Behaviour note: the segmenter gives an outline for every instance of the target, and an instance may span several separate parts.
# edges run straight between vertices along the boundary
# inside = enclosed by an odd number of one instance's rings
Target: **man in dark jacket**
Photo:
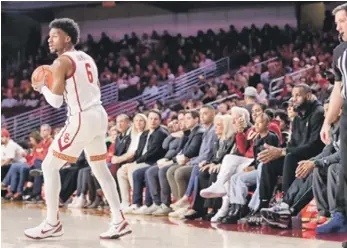
[[[337,204],[330,204],[334,210],[338,209],[338,203],[336,197],[336,191],[337,187],[330,184],[329,187],[331,195],[327,196],[326,184],[324,185],[322,176],[333,173],[335,175],[336,170],[338,170],[340,159],[339,145],[340,141],[339,132],[339,119],[333,125],[331,135],[332,143],[325,146],[322,152],[316,156],[307,160],[300,161],[297,169],[296,170],[296,178],[284,196],[282,203],[277,204],[275,207],[261,210],[261,214],[265,220],[272,225],[284,228],[289,228],[291,221],[291,217],[296,215],[311,201],[314,195],[316,200],[318,209],[322,217],[327,214],[323,207],[320,203],[325,201],[325,197],[333,198],[335,199],[328,202],[332,203],[334,201]],[[334,180],[336,185],[337,180]],[[316,221],[323,221],[319,219]]]
[[[140,210],[136,213],[141,214],[146,214],[165,215],[169,214],[173,210],[169,207],[171,202],[171,191],[170,186],[168,180],[166,176],[167,171],[172,165],[176,163],[176,157],[179,153],[184,156],[185,161],[189,161],[192,157],[198,156],[204,130],[199,124],[199,112],[195,111],[190,111],[185,114],[185,128],[191,131],[188,137],[184,136],[180,139],[180,144],[175,151],[176,154],[170,160],[166,153],[166,161],[158,161],[156,168],[149,169],[146,173],[146,185],[148,184],[154,203],[150,208]],[[169,136],[176,136],[175,133]]]
[[[118,157],[126,153],[130,145],[131,141],[130,130],[131,132],[130,125],[130,121],[129,117],[125,114],[122,114],[117,117],[117,130],[120,134],[116,136],[115,145],[114,156]]]
[[[315,156],[321,152],[324,146],[320,138],[320,132],[324,119],[324,108],[314,97],[309,86],[305,84],[297,84],[292,92],[294,109],[298,114],[294,119],[292,125],[292,132],[291,139],[286,148],[278,148],[266,145],[265,146],[266,150],[262,152],[258,155],[258,159],[263,163],[262,172],[260,182],[259,191],[261,202],[261,207],[265,209],[269,199],[272,195],[272,191],[277,182],[277,177],[283,175],[282,191],[286,193],[292,183],[295,179],[295,172],[300,161],[306,160]]]

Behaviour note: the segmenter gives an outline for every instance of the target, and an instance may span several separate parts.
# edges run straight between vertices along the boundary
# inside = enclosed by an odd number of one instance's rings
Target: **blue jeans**
[[[191,173],[190,180],[189,178],[189,182],[185,195],[188,197],[190,197],[193,192],[197,187],[198,180],[197,180],[199,173],[199,165],[193,165],[193,169]]]
[[[7,186],[10,185],[11,191],[14,192],[21,193],[23,192],[24,184],[27,180],[30,167],[25,163],[13,163],[11,166],[9,171],[3,181],[3,184]]]
[[[43,176],[37,176],[35,177],[34,178],[33,195],[40,195],[42,190],[43,180]],[[34,162],[33,169],[37,169],[41,170],[42,160],[40,160],[36,159]]]
[[[150,194],[149,184],[147,178],[145,177],[146,171],[152,167],[153,166],[148,166],[150,167],[141,168],[133,172],[133,204],[140,206],[143,204],[143,188],[146,187],[145,198],[145,205],[149,206],[153,204],[153,202],[152,198]]]

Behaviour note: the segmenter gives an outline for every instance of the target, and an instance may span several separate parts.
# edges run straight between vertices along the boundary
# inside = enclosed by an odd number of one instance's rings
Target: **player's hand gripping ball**
[[[36,91],[41,92],[41,88],[45,85],[51,90],[53,81],[53,77],[51,67],[50,65],[44,65],[37,67],[32,74],[31,80],[33,89]]]

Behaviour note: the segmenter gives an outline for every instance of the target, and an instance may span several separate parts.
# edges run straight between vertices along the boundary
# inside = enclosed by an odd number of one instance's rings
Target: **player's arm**
[[[65,88],[65,79],[70,69],[72,64],[69,58],[65,56],[62,56],[57,59],[54,62],[51,67],[52,71],[53,80],[52,85],[52,89],[50,90],[47,86],[43,86],[41,90],[41,92],[45,97],[46,101],[53,107],[55,108],[59,108],[62,106],[63,102],[63,95]]]

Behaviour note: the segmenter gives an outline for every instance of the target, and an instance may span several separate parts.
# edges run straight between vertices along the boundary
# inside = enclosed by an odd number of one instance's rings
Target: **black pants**
[[[59,172],[61,177],[61,184],[60,199],[64,202],[69,199],[69,198],[77,188],[77,182],[78,172],[80,168],[76,166],[72,166],[70,167],[65,169],[61,169]]]
[[[290,153],[286,155],[284,161],[283,174],[282,191],[286,193],[292,183],[293,183],[296,178],[295,176],[295,172],[298,166],[298,162],[302,161],[310,158],[309,155],[301,154],[300,156],[298,155],[294,155]]]
[[[88,181],[89,197],[92,202],[96,199],[97,191],[101,189],[100,185],[95,176],[94,175],[90,175]]]
[[[212,208],[216,211],[220,208],[222,204],[222,200],[221,198],[217,198],[205,199],[200,196],[200,191],[210,186],[214,182],[216,182],[218,173],[214,173],[210,174],[207,170],[203,172],[199,172],[198,179],[197,177],[198,182],[198,186],[196,190],[194,190],[195,198],[193,205],[193,209],[203,215],[208,213],[207,212],[208,208]]]
[[[294,211],[293,210],[293,215],[297,215],[313,198],[312,183],[313,185],[313,173],[312,173],[307,176],[307,177],[303,179],[299,178],[296,178],[289,188],[285,194],[283,198],[283,202],[287,203]]]
[[[278,176],[281,176],[283,172],[284,162],[284,158],[280,158],[280,159],[275,160],[263,165],[262,168],[260,181],[259,188],[259,196],[261,201],[264,202],[269,202],[272,197],[273,193],[273,191],[276,185],[278,180]]]
[[[339,182],[338,187],[338,195],[344,195],[345,203],[345,213],[347,213],[347,102],[346,99],[343,105],[342,112],[342,113],[340,121],[340,151],[341,155],[342,173],[341,173]]]

